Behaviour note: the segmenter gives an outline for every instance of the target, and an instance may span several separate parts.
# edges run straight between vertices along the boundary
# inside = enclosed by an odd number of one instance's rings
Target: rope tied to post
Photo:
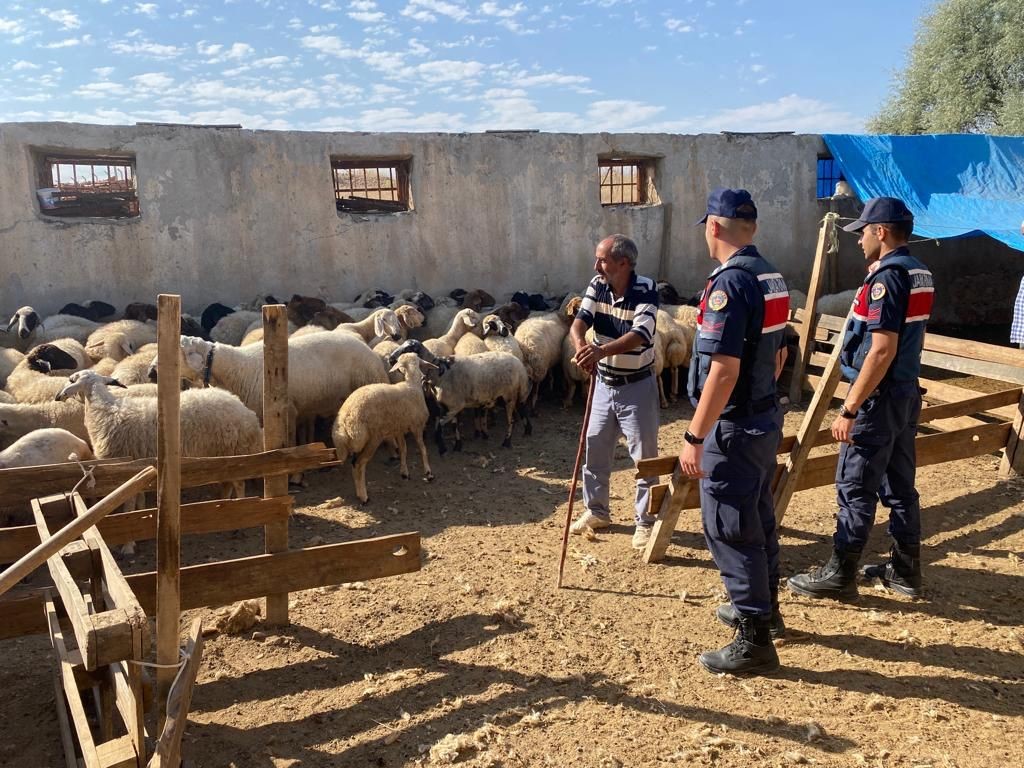
[[[82,462],[76,453],[71,453],[67,459],[76,463],[82,472],[83,476],[75,485],[72,490],[72,494],[77,493],[80,487],[84,483],[86,488],[91,490],[96,487],[96,480],[94,474],[95,467],[86,467]]]

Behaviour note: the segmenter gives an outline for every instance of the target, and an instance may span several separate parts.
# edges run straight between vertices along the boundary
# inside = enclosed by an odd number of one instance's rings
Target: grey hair
[[[624,259],[629,261],[631,267],[635,267],[638,259],[638,250],[636,244],[629,238],[621,234],[614,234],[601,241],[609,243],[608,250],[608,254],[620,260]]]

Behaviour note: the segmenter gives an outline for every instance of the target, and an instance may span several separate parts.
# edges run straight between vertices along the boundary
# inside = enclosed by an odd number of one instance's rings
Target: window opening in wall
[[[643,205],[649,203],[649,183],[653,176],[653,164],[650,160],[623,158],[599,159],[599,184],[601,205]]]
[[[347,212],[382,213],[409,211],[409,160],[391,160],[369,159],[365,160],[331,160],[337,210]]]
[[[121,156],[45,154],[41,156],[36,194],[42,211],[47,215],[67,217],[96,217],[119,218],[138,216],[140,212],[137,192],[134,157]]]
[[[820,157],[817,162],[817,187],[816,194],[817,198],[831,198],[834,194],[836,190],[836,184],[840,181],[845,179],[838,162],[833,157]]]

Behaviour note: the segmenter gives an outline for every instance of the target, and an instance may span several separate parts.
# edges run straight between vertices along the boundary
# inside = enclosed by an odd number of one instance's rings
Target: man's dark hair
[[[621,234],[614,234],[604,239],[609,243],[608,253],[618,260],[627,259],[631,266],[635,268],[638,257],[638,250],[636,244],[629,238]]]
[[[913,221],[902,221],[900,222],[892,222],[884,224],[891,232],[895,237],[908,242],[913,232]]]

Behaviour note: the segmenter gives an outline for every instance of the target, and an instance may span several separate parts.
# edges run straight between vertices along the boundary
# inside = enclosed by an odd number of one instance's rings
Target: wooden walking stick
[[[563,532],[560,558],[557,581],[557,589],[562,587],[563,574],[575,495],[582,461],[596,383],[597,372],[596,368],[590,375],[590,382],[585,409],[584,417],[579,439],[578,447],[569,495],[567,513]]]

